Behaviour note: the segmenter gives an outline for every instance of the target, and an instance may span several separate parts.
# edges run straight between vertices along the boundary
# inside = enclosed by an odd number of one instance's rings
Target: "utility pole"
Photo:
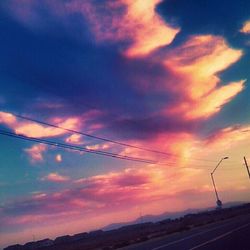
[[[216,197],[216,202],[218,210],[219,208],[220,210],[222,206],[222,202],[219,198],[218,192],[215,184],[214,175],[213,177],[214,173],[221,163],[222,161],[228,159],[228,157],[223,157],[219,162],[211,173],[211,177],[215,193]]]
[[[250,180],[250,172],[248,164],[245,156],[244,155],[244,160],[246,168],[248,173],[249,178]]]
[[[213,176],[212,172],[211,175],[211,177],[214,189],[217,201],[217,204],[219,207],[218,202],[220,203],[221,201],[220,202],[217,190]]]

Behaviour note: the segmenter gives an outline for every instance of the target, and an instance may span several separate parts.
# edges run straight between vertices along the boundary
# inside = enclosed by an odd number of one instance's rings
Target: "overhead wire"
[[[161,162],[149,159],[136,157],[133,157],[125,155],[117,154],[105,151],[99,150],[88,149],[88,148],[60,142],[48,140],[43,139],[34,137],[30,137],[23,135],[3,130],[0,130],[0,135],[2,135],[18,139],[44,144],[65,149],[83,152],[95,154],[108,157],[116,158],[116,159],[132,161],[151,164],[165,166],[170,166],[172,170],[173,169],[202,169],[207,170],[208,168],[211,169],[214,167],[211,165],[197,165],[191,164],[190,166],[186,166],[176,167],[176,162]],[[236,167],[232,169],[232,167],[228,168],[224,168],[224,170],[230,170],[237,169]]]
[[[34,137],[30,137],[23,135],[10,132],[2,130],[0,130],[0,134],[6,136],[33,142],[40,143],[61,148],[84,152],[89,153],[105,156],[110,157],[126,160],[153,164],[157,163],[156,161],[149,159],[134,157],[132,157],[124,155],[112,153],[105,151],[89,149],[85,147],[81,147],[69,144],[57,142],[49,140],[42,139]]]
[[[166,152],[161,151],[143,147],[138,146],[126,143],[103,137],[97,136],[83,132],[72,129],[67,128],[57,125],[43,121],[25,116],[15,113],[11,113],[15,116],[21,119],[27,120],[33,122],[47,126],[48,126],[56,128],[72,133],[77,134],[94,139],[100,140],[118,145],[125,147],[128,147],[137,149],[158,154],[174,157],[180,157],[177,155],[172,153]],[[184,157],[195,161],[197,161],[216,162],[218,161],[213,160],[197,158],[191,157],[193,158]]]

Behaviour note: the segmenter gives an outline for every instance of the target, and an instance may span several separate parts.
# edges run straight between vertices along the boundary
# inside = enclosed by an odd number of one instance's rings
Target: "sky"
[[[220,198],[224,203],[232,201],[250,201],[250,183],[243,161],[244,155],[250,162],[250,106],[249,102],[250,90],[248,80],[250,76],[250,2],[246,0],[235,1],[231,0],[102,0],[9,0],[0,2],[0,130],[35,138],[73,145],[92,151],[103,151],[127,157],[144,159],[143,161],[127,160],[93,154],[0,135],[0,246],[59,236],[97,229],[112,223],[130,221],[141,215],[180,211],[190,208],[215,207],[215,198],[210,173],[220,160],[225,157],[215,174],[215,178]],[[20,118],[17,114],[75,131],[72,132]],[[109,140],[102,140],[76,133],[77,131]],[[110,140],[124,144],[111,143]]]

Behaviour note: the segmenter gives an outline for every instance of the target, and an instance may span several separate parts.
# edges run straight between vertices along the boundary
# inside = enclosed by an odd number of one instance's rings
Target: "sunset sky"
[[[215,197],[209,174],[223,156],[230,157],[222,162],[215,175],[220,197],[224,203],[232,201],[250,201],[250,182],[243,161],[244,156],[250,160],[250,69],[250,0],[242,0],[101,0],[7,0],[0,3],[0,130],[31,137],[65,143],[92,151],[105,151],[113,154],[149,160],[153,163],[131,161],[50,146],[0,135],[0,246],[59,236],[97,229],[112,223],[130,221],[142,215],[179,211],[191,208],[215,207]],[[121,143],[127,146],[93,138],[20,118],[16,114]]]

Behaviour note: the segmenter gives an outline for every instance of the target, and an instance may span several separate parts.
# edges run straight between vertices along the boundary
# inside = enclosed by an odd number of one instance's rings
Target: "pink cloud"
[[[96,5],[90,1],[73,0],[62,4],[57,4],[57,1],[45,1],[45,5],[53,14],[66,20],[68,15],[74,13],[80,13],[87,22],[97,42],[100,43],[109,41],[116,43],[122,41],[127,43],[127,47],[122,47],[124,56],[132,58],[137,57],[146,56],[150,54],[154,62],[165,67],[167,75],[166,79],[158,79],[152,84],[148,83],[142,76],[135,81],[148,87],[148,91],[159,89],[165,84],[165,92],[171,94],[181,101],[177,104],[168,105],[162,110],[162,114],[173,118],[177,116],[187,120],[192,120],[207,119],[220,111],[224,105],[231,101],[234,97],[244,89],[244,80],[236,81],[220,87],[221,82],[218,73],[226,69],[239,60],[243,53],[241,50],[230,48],[224,38],[220,36],[210,35],[195,35],[188,38],[183,44],[171,49],[167,52],[159,51],[157,56],[151,53],[162,46],[166,46],[171,44],[176,35],[181,30],[178,28],[173,28],[157,13],[156,7],[162,0],[133,0],[105,1],[100,5]],[[35,13],[36,6],[32,1],[22,0],[22,4],[25,5],[29,12]],[[57,133],[54,131],[44,131],[43,133]],[[103,124],[95,124],[101,126],[94,129],[101,129]],[[11,8],[20,8],[11,5]],[[35,131],[39,128],[31,128]]]
[[[110,144],[108,143],[104,143],[102,144],[98,144],[90,145],[86,146],[87,149],[92,150],[106,150],[110,148]]]
[[[199,171],[195,172],[188,170],[175,168],[174,174],[169,168],[168,170],[157,166],[145,166],[142,168],[129,168],[117,173],[113,172],[102,175],[93,176],[93,177],[79,179],[74,182],[78,185],[82,185],[86,187],[86,189],[83,188],[81,193],[88,196],[91,199],[104,202],[108,205],[116,202],[117,201],[122,201],[122,203],[118,205],[130,205],[135,202],[146,202],[161,196],[172,193],[178,192],[181,190],[185,189],[185,181],[192,176],[198,174]],[[164,188],[166,181],[170,182],[178,177],[183,184],[182,186],[170,187],[165,191]]]
[[[187,189],[177,183],[183,183],[186,185],[187,180],[199,172],[188,172],[184,170],[175,171],[171,173],[165,171],[160,168],[148,167],[139,169],[131,168],[115,173],[113,172],[109,173],[76,180],[71,188],[49,194],[43,193],[34,194],[32,197],[22,200],[16,201],[15,204],[7,204],[0,212],[8,211],[8,213],[14,216],[17,211],[20,219],[35,215],[39,220],[47,217],[51,215],[58,215],[68,213],[76,213],[83,212],[81,208],[85,208],[84,212],[95,213],[99,210],[105,212],[109,211],[111,207],[115,210],[140,203],[148,203],[151,201],[160,200],[164,197],[171,197],[178,193],[182,192]],[[69,177],[60,175],[57,173],[52,173],[42,178],[43,181],[60,182],[70,181]],[[166,186],[166,182],[176,182],[177,175],[179,177],[175,187]],[[183,175],[184,171],[187,175]],[[26,219],[23,223],[27,223]]]
[[[158,0],[137,0],[133,1],[129,0],[121,0],[114,3],[106,2],[105,9],[106,13],[99,10],[93,5],[90,3],[82,4],[81,9],[83,15],[87,16],[97,41],[103,41],[108,40],[112,41],[123,40],[132,40],[132,45],[125,50],[125,54],[130,57],[134,57],[147,55],[157,48],[170,44],[180,29],[171,28],[156,12],[154,8],[162,1]],[[79,4],[74,6],[79,9]],[[123,13],[122,16],[120,10],[123,9]]]
[[[143,184],[145,184],[151,182],[151,178],[149,178],[147,171],[131,169],[125,169],[124,171],[115,173],[116,172],[107,173],[109,174],[98,175],[87,178],[79,179],[75,181],[75,183],[86,184],[92,186],[98,187],[99,186],[104,186],[106,183],[109,187],[108,188],[115,186],[120,187],[118,186],[122,187],[131,186],[133,183],[135,187],[136,186]],[[131,178],[131,182],[127,181]],[[129,185],[126,184],[129,183]]]
[[[114,223],[124,221],[132,221],[141,215],[152,214],[152,207],[154,207],[156,212],[153,214],[157,214],[169,211],[182,211],[183,207],[187,208],[207,208],[214,204],[213,190],[204,186],[203,188],[199,189],[190,188],[185,191],[174,193],[166,196],[165,202],[160,202],[159,200],[151,201],[146,207],[142,204],[132,207],[127,207],[124,209],[119,208],[118,210],[108,208],[110,212],[103,210],[101,203],[98,209],[92,210],[94,209],[89,210],[91,203],[84,204],[82,201],[77,205],[78,201],[72,200],[73,205],[68,207],[66,202],[66,207],[61,203],[61,208],[65,207],[65,211],[58,211],[55,213],[45,213],[45,209],[43,213],[38,209],[39,213],[20,214],[17,216],[9,215],[0,217],[1,225],[7,228],[16,228],[14,233],[3,233],[4,238],[5,244],[13,244],[13,237],[18,240],[19,243],[24,243],[30,240],[30,229],[35,234],[38,239],[47,238],[47,237],[54,238],[60,235],[73,234],[85,231],[94,230],[101,228],[111,223]],[[244,200],[244,196],[239,196],[239,191],[225,190],[219,194],[223,196],[230,196],[229,200]],[[80,212],[72,209],[78,205]],[[242,192],[247,198],[247,189]],[[97,207],[97,205],[93,202],[91,207]],[[45,202],[53,202],[53,200],[48,200]],[[161,210],[157,210],[159,206],[161,206]],[[61,227],[57,227],[59,223]],[[20,206],[21,202],[17,205]]]
[[[17,121],[15,116],[10,113],[4,112],[1,111],[0,114],[0,123],[7,124],[5,125],[11,126],[17,122],[15,121]]]
[[[51,173],[41,179],[41,180],[46,181],[55,182],[57,183],[69,181],[70,179],[69,177],[60,175],[60,174],[53,172],[55,173]]]
[[[32,163],[42,162],[44,160],[43,155],[47,150],[47,146],[43,144],[36,144],[31,147],[32,148],[25,149],[25,151],[29,156],[31,160]]]
[[[249,142],[250,134],[250,128],[249,123],[245,125],[234,125],[226,127],[220,129],[216,129],[204,138],[197,138],[190,151],[191,153],[191,157],[205,159],[214,159],[218,160],[227,155],[230,159],[223,162],[224,167],[229,169],[222,175],[225,177],[231,178],[232,171],[235,171],[234,175],[239,177],[244,174],[242,166],[243,162],[243,156],[249,157],[249,153],[248,149],[250,144]],[[225,185],[227,181],[225,178]],[[211,164],[211,170],[213,167]]]
[[[242,55],[242,51],[230,48],[222,37],[210,35],[197,35],[191,37],[183,44],[167,53],[164,63],[167,69],[179,76],[179,81],[173,86],[166,85],[167,90],[179,95],[180,91],[183,97],[182,101],[172,107],[167,107],[165,111],[166,115],[178,115],[183,117],[183,119],[205,119],[215,114],[220,111],[222,107],[244,89],[244,82],[243,80],[236,82],[230,83],[221,87],[218,87],[221,81],[217,74],[239,60]]]
[[[213,145],[217,145],[225,149],[226,148],[231,145],[233,144],[231,143],[235,144],[241,141],[245,141],[249,139],[250,135],[250,126],[245,126],[235,125],[237,126],[226,127],[222,129],[216,131],[207,138],[205,139],[205,143],[208,145],[212,146]]]
[[[13,115],[10,113],[4,112],[0,112],[0,123],[7,125],[9,127],[15,131],[15,133],[24,135],[30,137],[35,137],[39,138],[48,137],[53,137],[63,135],[69,132],[66,131],[61,129],[43,125],[38,124],[38,123],[26,121],[22,121],[18,119]],[[51,119],[52,123],[54,122],[55,125],[68,129],[77,129],[82,123],[82,121],[77,117],[60,118],[57,118],[59,117]]]
[[[124,51],[125,55],[129,57],[135,57],[148,55],[157,48],[170,44],[180,29],[171,27],[166,21],[162,19],[155,9],[162,0],[129,0],[105,1],[99,6],[90,1],[73,0],[62,3],[61,1],[49,1],[47,0],[43,2],[45,8],[48,8],[50,14],[52,13],[59,18],[63,18],[63,21],[67,23],[66,18],[68,14],[76,13],[80,13],[85,21],[86,19],[93,34],[93,35],[98,43],[109,41],[111,42],[128,41],[129,45]],[[43,27],[44,21],[40,15],[37,3],[29,0],[19,0],[18,2],[14,1],[10,1],[6,8],[20,21],[27,26],[32,28],[35,24],[35,26]]]
[[[150,53],[154,50],[162,46],[165,46],[171,43],[180,29],[170,27],[157,13],[155,9],[157,5],[162,1],[160,0],[146,0],[148,1],[140,0],[124,0],[120,2],[127,4],[127,11],[124,17],[124,20],[120,20],[119,23],[126,32],[127,29],[127,34],[131,34],[133,42],[131,47],[129,47],[125,53],[128,57],[141,56],[146,55]]]
[[[145,86],[151,91],[158,89],[162,89],[163,84],[165,87],[165,92],[171,94],[179,100],[179,103],[170,104],[163,108],[162,114],[173,118],[177,116],[187,120],[195,120],[206,119],[217,113],[240,92],[244,89],[244,81],[241,80],[230,83],[220,87],[221,82],[218,73],[226,69],[239,60],[243,53],[241,50],[234,49],[229,46],[223,37],[212,35],[195,35],[190,37],[182,44],[168,51],[158,51],[158,56],[151,53],[162,46],[170,45],[180,29],[174,28],[169,24],[157,13],[156,7],[162,0],[130,0],[104,1],[101,5],[97,5],[90,1],[71,0],[58,5],[58,1],[45,1],[45,5],[51,13],[66,20],[69,14],[76,13],[80,13],[87,22],[97,42],[100,43],[109,41],[114,43],[121,42],[126,42],[128,45],[121,48],[124,56],[131,58],[151,55],[154,62],[165,67],[167,75],[166,79],[155,80],[150,84],[144,77],[140,77],[135,81]],[[16,7],[12,4],[10,9],[18,9],[24,5],[27,13],[36,13],[36,5],[31,1],[21,0]],[[54,131],[44,131],[43,133],[57,133]],[[39,128],[32,128],[35,132]]]
[[[62,155],[61,154],[57,154],[55,157],[55,161],[59,163],[62,162]]]
[[[95,194],[94,198],[91,200],[87,194],[87,192],[83,192],[83,190],[78,190],[79,195],[76,195],[76,191],[72,192],[66,191],[59,194],[40,198],[21,201],[15,204],[16,209],[20,209],[18,215],[13,214],[14,210],[8,205],[10,216],[2,216],[1,221],[2,225],[9,227],[22,228],[23,225],[29,226],[40,225],[40,231],[44,226],[47,227],[51,226],[51,223],[61,223],[59,224],[70,223],[74,228],[76,225],[76,220],[84,220],[94,218],[91,216],[103,214],[99,218],[104,221],[99,227],[103,226],[113,220],[117,211],[121,214],[123,219],[126,218],[125,211],[131,211],[133,220],[139,216],[134,210],[130,208],[139,204],[142,206],[147,203],[147,209],[151,202],[153,207],[157,204],[162,204],[162,198],[163,194],[158,193],[151,197],[150,196],[140,197],[136,188],[132,188],[125,190],[111,191],[104,193],[102,190],[99,194]],[[174,204],[179,206],[178,201],[184,198],[188,200],[195,197],[201,199],[202,196],[210,194],[212,191],[200,188],[202,189],[188,189],[184,191],[165,193],[164,198],[169,201],[172,201],[173,204],[165,203],[165,205],[168,204],[165,209],[172,208]],[[69,227],[65,227],[65,232],[70,234]],[[107,200],[102,196],[107,195]],[[117,218],[119,223],[121,217]],[[75,196],[71,197],[72,193]],[[107,215],[109,215],[107,220]]]
[[[68,143],[77,144],[81,144],[83,143],[82,136],[79,134],[73,134],[71,135],[64,140]]]
[[[99,228],[112,222],[116,222],[132,220],[139,216],[138,206],[144,214],[160,213],[168,211],[177,211],[189,207],[203,207],[211,206],[214,201],[214,192],[210,183],[204,182],[204,171],[193,169],[178,169],[177,165],[175,169],[152,166],[145,166],[140,168],[129,168],[119,172],[115,172],[79,179],[72,183],[70,189],[66,189],[56,192],[48,194],[44,193],[36,194],[31,197],[3,205],[0,211],[1,224],[7,228],[15,228],[17,234],[23,234],[23,228],[33,228],[37,227],[37,231],[45,233],[44,236],[74,233],[95,228]],[[233,192],[236,198],[239,192],[237,188],[232,192],[233,183],[230,187],[220,187],[220,194],[224,196],[230,189],[230,196]],[[61,226],[54,228],[52,234],[51,227],[59,222]],[[81,227],[84,221],[85,228]],[[97,225],[95,221],[101,222]],[[192,182],[192,188],[189,187]]]
[[[162,168],[166,168],[174,166],[181,166],[185,162],[185,158],[190,156],[190,150],[195,142],[196,136],[191,133],[183,132],[163,132],[155,135],[155,136],[147,138],[142,141],[131,140],[125,143],[131,144],[137,147],[137,148],[127,147],[120,149],[119,153],[122,155],[128,155],[134,157],[151,159],[156,161],[156,164],[159,163],[161,164]],[[157,153],[149,151],[141,150],[140,148],[145,148],[145,144],[147,147],[146,148],[161,152],[163,153]]]
[[[67,131],[60,129],[47,126],[44,126],[36,123],[30,122],[23,122],[15,125],[14,129],[17,134],[22,134],[31,137],[39,137],[37,138],[50,137],[59,136],[67,133]],[[67,118],[67,119],[61,122],[55,123],[57,125],[64,128],[71,129],[77,129],[78,125],[80,125],[80,120],[77,118]]]
[[[193,104],[187,104],[187,106],[182,106],[184,107],[185,117],[188,119],[207,118],[217,113],[221,110],[223,106],[229,102],[239,93],[244,89],[244,85],[245,81],[240,81],[238,82],[233,82],[228,84],[228,85],[220,87],[214,90],[208,95],[203,98],[197,102]]]

